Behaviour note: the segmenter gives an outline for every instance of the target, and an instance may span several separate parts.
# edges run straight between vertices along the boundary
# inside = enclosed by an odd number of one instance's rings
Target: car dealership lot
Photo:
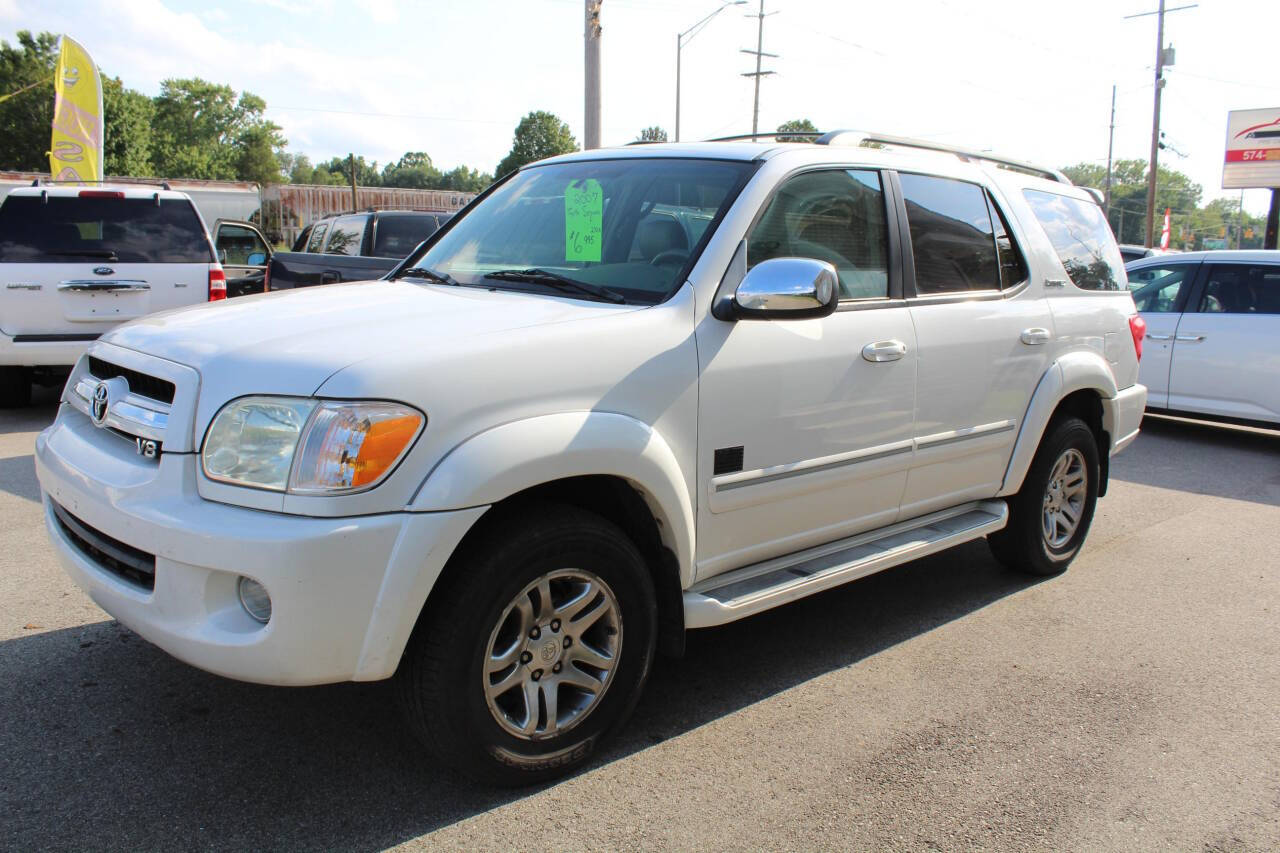
[[[364,684],[290,690],[235,683],[179,664],[109,619],[63,575],[45,538],[31,455],[34,436],[52,417],[55,392],[37,390],[34,409],[0,412],[0,803],[0,848],[380,848],[395,845],[472,848],[794,848],[1275,849],[1280,841],[1280,562],[1274,537],[1280,526],[1280,435],[1149,419],[1137,444],[1113,461],[1112,482],[1084,551],[1064,576],[1037,581],[1000,570],[982,543],[973,543],[733,625],[692,634],[685,659],[661,662],[630,726],[582,774],[554,786],[511,792],[485,790],[429,765],[401,726],[387,685]]]

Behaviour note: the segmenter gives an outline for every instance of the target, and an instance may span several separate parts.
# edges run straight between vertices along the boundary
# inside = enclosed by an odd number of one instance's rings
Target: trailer
[[[261,191],[261,228],[286,245],[291,245],[306,226],[324,216],[360,210],[412,210],[443,214],[451,214],[463,208],[475,197],[475,193],[446,190],[370,187],[357,187],[354,203],[350,186],[330,185],[272,184]]]

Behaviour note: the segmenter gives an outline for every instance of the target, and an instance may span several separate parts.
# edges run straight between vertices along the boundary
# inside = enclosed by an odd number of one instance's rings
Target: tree
[[[16,34],[17,45],[10,45],[8,41],[0,41],[0,95],[15,93],[27,86],[33,86],[0,104],[0,168],[44,171],[49,168],[49,159],[46,153],[50,147],[54,100],[53,77],[57,60],[57,35],[45,31],[34,37],[29,30],[21,30]]]
[[[1145,240],[1145,227],[1147,180],[1147,161],[1138,159],[1122,159],[1114,162],[1112,172],[1110,222],[1118,243],[1143,244]],[[1174,169],[1160,168],[1157,173],[1155,235],[1157,239],[1166,207],[1179,217],[1193,217],[1202,196],[1203,189],[1186,175]],[[1075,184],[1103,189],[1105,185],[1106,167],[1091,163],[1080,163],[1063,169],[1064,174]]]
[[[165,176],[207,179],[238,179],[268,182],[279,172],[274,155],[286,145],[278,126],[264,118],[265,100],[248,92],[237,94],[228,86],[211,83],[198,78],[164,80],[155,102],[155,142],[153,160],[158,172]]]
[[[155,106],[151,98],[140,92],[125,88],[120,78],[111,78],[103,76],[102,82],[104,133],[104,175],[137,176],[149,176],[155,173],[152,161],[153,129]]]
[[[543,111],[534,111],[525,116],[515,128],[511,152],[496,166],[495,175],[502,176],[528,163],[549,157],[578,150],[578,145],[567,124],[551,113]]]
[[[435,187],[440,178],[440,172],[434,167],[428,154],[420,152],[407,152],[394,164],[388,164],[382,173],[383,186],[422,189]]]
[[[814,136],[790,137],[778,141],[791,142],[803,143],[812,142],[817,139],[818,129],[808,118],[785,121],[776,128],[778,133],[807,133],[812,132]]]
[[[662,128],[658,126],[653,126],[642,129],[636,141],[643,142],[664,143],[668,141],[668,136],[666,131]]]
[[[350,165],[347,157],[334,157],[316,168],[311,183],[316,184],[322,183],[344,185],[350,185]],[[378,169],[377,162],[368,163],[362,155],[356,155],[355,161],[357,184],[361,186],[383,186],[382,176]],[[323,176],[323,180],[316,179]]]
[[[437,188],[465,192],[480,192],[493,182],[493,176],[488,173],[482,173],[475,169],[460,165],[454,169],[441,175]]]

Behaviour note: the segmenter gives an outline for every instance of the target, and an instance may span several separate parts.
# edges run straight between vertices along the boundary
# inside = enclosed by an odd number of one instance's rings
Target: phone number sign
[[[1280,108],[1229,112],[1223,178],[1223,189],[1272,188],[1280,187]]]

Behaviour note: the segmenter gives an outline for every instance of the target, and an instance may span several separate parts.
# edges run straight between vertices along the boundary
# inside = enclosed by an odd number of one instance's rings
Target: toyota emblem
[[[108,388],[106,382],[99,382],[94,389],[91,405],[91,415],[95,425],[102,426],[108,411]]]

